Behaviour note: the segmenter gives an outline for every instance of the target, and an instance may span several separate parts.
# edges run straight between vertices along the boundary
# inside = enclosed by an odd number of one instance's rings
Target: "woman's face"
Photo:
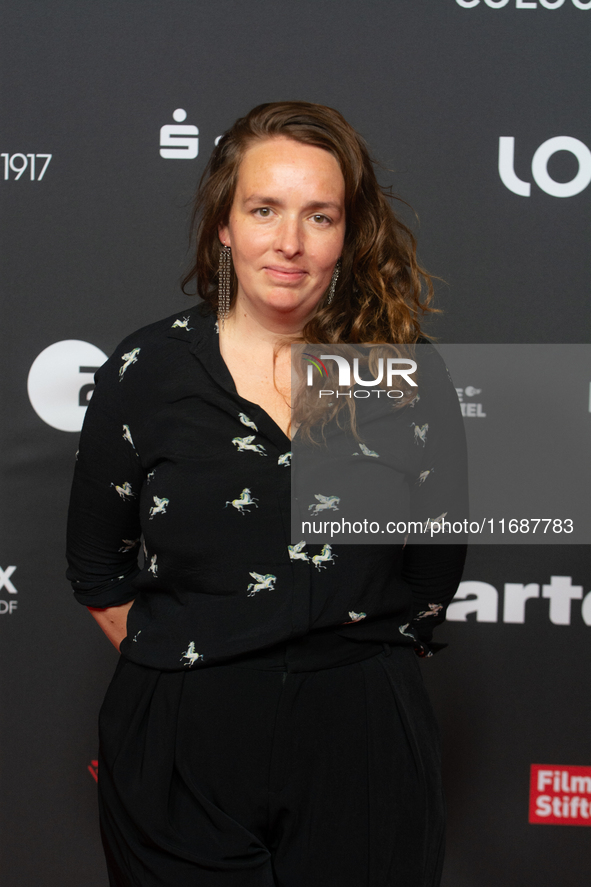
[[[282,315],[302,321],[311,316],[329,286],[335,265],[342,252],[345,233],[345,183],[338,161],[327,151],[282,136],[255,143],[247,149],[240,165],[236,190],[228,224],[219,228],[220,241],[232,248],[232,258],[238,281],[237,307],[268,318]]]

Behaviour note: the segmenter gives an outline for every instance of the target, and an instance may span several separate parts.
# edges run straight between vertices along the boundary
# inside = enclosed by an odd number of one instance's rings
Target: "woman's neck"
[[[242,346],[255,346],[274,349],[287,341],[299,338],[304,324],[297,318],[283,316],[259,318],[247,310],[237,306],[222,326],[225,341],[240,341]]]
[[[275,324],[271,326],[259,322],[247,313],[235,310],[219,328],[219,342],[220,352],[233,378],[238,394],[247,400],[260,405],[284,432],[289,437],[291,429],[291,349],[286,347],[291,339],[296,338],[301,329],[294,324]]]

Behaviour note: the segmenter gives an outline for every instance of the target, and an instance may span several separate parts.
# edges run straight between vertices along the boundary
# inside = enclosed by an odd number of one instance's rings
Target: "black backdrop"
[[[438,305],[446,310],[429,328],[446,342],[586,343],[590,329],[587,251],[591,166],[586,63],[591,12],[589,0],[265,0],[137,0],[96,2],[5,0],[0,14],[4,41],[0,175],[4,212],[2,361],[4,406],[0,624],[2,635],[2,834],[5,887],[28,885],[105,887],[106,879],[99,845],[92,762],[96,757],[96,713],[117,658],[84,609],[75,604],[64,578],[64,516],[78,434],[62,426],[80,424],[79,391],[93,380],[79,368],[97,365],[96,347],[108,355],[125,333],[189,304],[177,285],[187,258],[188,202],[217,135],[254,104],[293,97],[335,106],[366,137],[384,168],[380,175],[419,212],[420,225],[403,209],[418,233],[420,258],[440,278]],[[472,547],[464,579],[487,584],[500,601],[496,622],[466,604],[439,633],[450,647],[423,668],[443,728],[450,825],[445,887],[579,885],[589,879],[588,832],[582,827],[528,824],[529,764],[591,765],[589,688],[591,600],[573,599],[567,624],[555,624],[543,594],[527,603],[523,623],[503,622],[503,596],[506,583],[549,585],[552,576],[568,576],[586,597],[591,593],[588,546]],[[573,196],[557,197],[531,161],[540,146],[559,135],[571,139],[542,166],[555,184],[576,180]],[[514,162],[498,169],[499,139],[513,138]],[[161,156],[161,140],[185,139],[183,158]],[[45,348],[69,340],[91,344],[58,345],[31,367]],[[199,129],[186,132],[160,133],[167,124]]]

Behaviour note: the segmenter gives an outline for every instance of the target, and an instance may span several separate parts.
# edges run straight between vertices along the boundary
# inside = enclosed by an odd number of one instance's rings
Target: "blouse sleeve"
[[[422,523],[423,533],[413,533],[404,549],[402,577],[411,587],[413,600],[411,620],[404,633],[416,640],[415,649],[419,656],[430,656],[444,645],[431,643],[434,628],[444,621],[447,608],[459,586],[466,556],[466,522],[468,515],[467,458],[464,425],[456,390],[441,357],[433,348],[424,359],[429,364],[422,395],[425,401],[419,426],[424,442],[418,434],[418,444],[421,448],[421,465],[417,476],[411,480],[411,519]],[[431,524],[438,524],[438,528],[431,537]]]
[[[95,373],[96,386],[88,407],[81,434],[69,506],[67,534],[67,556],[69,567],[66,574],[72,585],[76,599],[86,606],[104,608],[125,603],[134,598],[135,591],[131,584],[139,571],[137,559],[140,545],[139,496],[143,478],[143,472],[133,439],[133,431],[121,410],[121,381],[119,352]]]

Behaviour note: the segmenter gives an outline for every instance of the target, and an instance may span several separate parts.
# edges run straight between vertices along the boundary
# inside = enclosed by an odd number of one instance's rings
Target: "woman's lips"
[[[282,268],[278,266],[265,266],[265,271],[274,279],[284,282],[299,282],[307,273],[305,270],[296,268]]]

